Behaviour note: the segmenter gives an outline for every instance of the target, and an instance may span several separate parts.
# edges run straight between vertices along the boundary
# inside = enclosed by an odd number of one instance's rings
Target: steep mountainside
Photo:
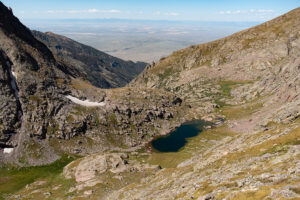
[[[9,163],[21,165],[39,165],[52,162],[66,154],[84,155],[91,152],[99,152],[110,150],[135,147],[149,141],[153,137],[165,133],[178,124],[185,119],[180,117],[178,110],[187,108],[181,99],[170,93],[158,90],[148,89],[134,90],[127,88],[105,90],[97,88],[89,83],[79,69],[65,62],[58,62],[49,49],[41,42],[34,38],[31,31],[21,24],[17,18],[0,2],[0,73],[1,86],[0,91],[0,166]],[[125,65],[120,67],[117,63],[115,69],[125,69]],[[112,61],[112,57],[102,55],[110,59],[102,62]]]
[[[289,73],[285,70],[292,70],[286,64],[294,62],[298,55],[299,21],[300,14],[298,8],[285,15],[255,27],[232,35],[223,39],[204,44],[192,46],[178,51],[167,57],[162,59],[157,63],[149,66],[140,76],[131,83],[132,86],[140,87],[161,88],[175,93],[186,99],[187,101],[195,104],[198,112],[203,113],[213,112],[215,107],[219,107],[227,103],[233,104],[254,98],[259,95],[264,95],[278,93],[278,91],[289,84],[289,80],[295,87],[298,85],[290,81],[298,75],[291,73],[289,79],[285,79],[286,83],[282,80],[283,73]],[[225,99],[223,93],[228,97],[230,94],[225,91],[227,86],[233,87],[243,85],[245,93],[237,92],[233,93],[240,96],[239,101],[234,103],[232,99]]]
[[[29,124],[31,128],[41,127],[40,120],[50,126],[45,133],[46,140],[31,139],[23,144],[27,161],[36,156],[34,160],[41,160],[55,152],[84,155],[95,152],[94,154],[76,159],[64,167],[60,162],[38,168],[24,168],[27,170],[0,170],[0,193],[4,192],[6,199],[103,199],[112,200],[161,199],[166,200],[173,199],[184,200],[189,199],[208,200],[235,199],[291,199],[295,200],[300,198],[300,35],[300,7],[286,14],[263,24],[219,40],[204,44],[192,46],[176,52],[154,64],[147,66],[143,73],[130,83],[129,88],[103,90],[97,89],[80,79],[80,73],[73,75],[72,68],[59,66],[49,53],[47,65],[22,65],[11,52],[10,47],[19,52],[26,52],[38,59],[31,49],[37,41],[28,36],[34,43],[25,43],[18,49],[13,46],[4,45],[1,61],[4,74],[1,78],[3,86],[0,98],[10,100],[11,109],[2,109],[0,121],[4,119],[14,127],[3,125],[2,135],[14,130],[24,135],[31,131],[22,132],[24,124]],[[151,145],[139,145],[155,136],[165,133],[184,121],[201,118],[213,125],[202,124],[200,135],[187,138],[185,146],[177,152],[162,152],[151,151]],[[40,71],[47,69],[53,65],[56,81],[49,87],[41,87],[39,83],[37,96],[27,100],[24,96],[27,79],[20,76],[24,70],[31,76],[38,75],[33,80],[40,80]],[[1,43],[16,41],[1,32]],[[50,116],[52,102],[59,102],[58,113],[54,110]],[[26,66],[39,66],[37,72],[28,71]],[[12,153],[2,153],[7,158],[19,151],[15,148]],[[45,169],[56,169],[48,175],[41,171]],[[25,177],[37,173],[41,173],[32,180]],[[44,154],[32,154],[32,152],[45,152],[45,149],[52,152]],[[23,43],[25,38],[11,34]],[[52,96],[40,95],[53,90]],[[34,108],[36,114],[29,114],[29,108]],[[17,96],[14,88],[20,88]],[[26,180],[19,183],[20,176]],[[24,160],[20,155],[19,163]],[[18,117],[18,110],[23,114]],[[94,105],[89,107],[79,105]],[[5,142],[6,147],[11,143]],[[36,147],[40,151],[33,151]],[[11,61],[7,64],[8,57]],[[41,46],[45,52],[49,52]],[[50,76],[46,73],[45,78]]]
[[[113,88],[125,86],[128,83],[140,73],[145,67],[147,63],[139,62],[135,63],[131,61],[125,61],[115,57],[109,55],[105,53],[88,46],[82,44],[63,36],[59,35],[49,32],[44,33],[37,31],[32,31],[33,35],[39,40],[45,44],[53,53],[57,59],[72,66],[72,67],[85,74],[89,81],[94,85],[101,88]]]

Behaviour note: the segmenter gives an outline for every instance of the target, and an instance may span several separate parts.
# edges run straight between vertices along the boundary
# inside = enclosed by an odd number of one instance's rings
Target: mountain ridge
[[[199,97],[195,94],[189,94],[188,88],[190,83],[203,87],[209,95],[203,96],[204,100],[199,103],[205,105],[206,109],[199,110],[200,113],[210,112],[218,105],[214,104],[222,86],[221,81],[228,81],[255,82],[272,71],[271,66],[279,63],[288,55],[291,42],[296,40],[298,33],[299,22],[298,21],[300,7],[271,21],[237,33],[222,39],[207,43],[193,46],[177,51],[167,57],[162,59],[157,63],[148,66],[140,75],[128,85],[139,87],[162,88],[166,89],[179,95],[191,99],[187,101],[195,102]],[[214,82],[217,87],[212,87],[208,88],[206,85],[207,80],[211,80],[210,83]],[[202,90],[194,88],[192,91]],[[182,93],[184,89],[187,94]],[[196,102],[197,106],[202,106],[198,104]],[[205,100],[210,98],[210,101]]]
[[[72,67],[85,74],[85,75],[90,82],[96,86],[102,88],[112,88],[125,86],[129,82],[143,70],[147,63],[139,62],[125,61],[95,49],[89,46],[82,44],[64,36],[63,36],[49,32],[44,33],[37,31],[32,31],[33,35],[40,41],[44,43],[53,53],[55,57],[63,62],[70,64]]]

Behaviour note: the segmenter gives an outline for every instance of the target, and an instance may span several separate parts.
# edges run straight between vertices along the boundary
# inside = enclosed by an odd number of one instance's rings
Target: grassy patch
[[[220,81],[219,84],[221,86],[221,90],[224,96],[232,98],[231,93],[230,95],[231,89],[241,86],[245,84],[249,84],[254,82],[253,81],[249,81],[245,80],[246,81]]]
[[[89,82],[76,79],[73,79],[71,82],[71,86],[75,89],[80,90],[84,90],[90,88],[94,88],[94,86],[89,83]]]
[[[216,84],[220,85],[220,89],[221,93],[216,95],[215,99],[215,103],[221,107],[228,106],[230,106],[224,102],[224,98],[227,99],[232,99],[233,97],[231,95],[231,90],[234,88],[239,87],[246,84],[250,84],[254,82],[250,80],[233,81],[227,80],[229,81],[220,81],[216,83]]]
[[[116,115],[113,113],[112,113],[108,115],[108,120],[109,124],[116,125],[117,123]]]
[[[76,115],[81,115],[85,113],[86,113],[87,109],[86,107],[78,105],[77,105],[73,106],[73,107],[75,111],[75,112],[72,113]]]
[[[287,146],[282,144],[279,144],[272,147],[272,148],[267,150],[262,153],[262,155],[267,153],[276,154],[274,153],[279,154],[283,154],[287,152],[288,151],[288,147]]]
[[[32,101],[34,101],[38,103],[41,103],[42,101],[40,97],[35,95],[32,95],[28,98]]]
[[[74,110],[67,118],[67,122],[70,123],[74,122],[75,121],[74,116],[71,115],[75,115],[80,116],[87,114],[91,114],[94,118],[97,125],[101,124],[100,123],[99,116],[98,117],[97,107],[86,107],[78,105],[74,106],[73,105]]]
[[[58,79],[56,79],[57,85],[60,87],[64,85],[65,84],[65,80],[60,78]]]
[[[43,154],[42,153],[41,149],[43,148],[39,143],[33,140],[29,141],[24,142],[24,146],[26,149],[27,154],[31,157],[37,158],[37,159],[41,158]],[[18,160],[23,162],[20,162],[25,164],[25,157],[22,157]]]
[[[271,190],[271,188],[269,187],[261,187],[259,190],[255,191],[251,191],[239,192],[230,199],[235,200],[241,200],[258,199],[263,199],[270,194]]]
[[[66,119],[68,123],[70,123],[74,122],[75,119],[74,118],[72,115],[68,115]]]
[[[163,71],[163,73],[160,73],[157,75],[161,78],[159,79],[164,79],[169,76],[173,74],[173,71],[171,67],[168,68]]]
[[[261,156],[262,155],[262,151],[265,152],[272,152],[274,153],[279,152],[284,153],[288,149],[284,146],[289,145],[295,141],[298,141],[298,138],[300,138],[300,127],[299,127],[286,134],[279,137],[275,139],[271,139],[247,149],[243,151],[239,151],[232,153],[229,154],[225,156],[221,159],[213,163],[212,162],[212,167],[219,169],[222,165],[222,163],[225,159],[227,164],[231,163],[235,163],[245,159],[257,156]],[[275,147],[275,146],[279,146],[280,147]],[[261,173],[261,171],[258,172]]]
[[[48,178],[52,178],[59,175],[63,171],[63,167],[67,165],[69,163],[75,159],[73,158],[68,158],[67,156],[63,156],[60,160],[58,160],[51,164],[42,166],[30,167],[26,167],[18,169],[14,168],[4,168],[0,169],[0,199],[5,197],[5,195],[12,194],[18,191],[23,188],[28,184],[30,184],[39,179]]]
[[[240,119],[249,116],[254,113],[258,111],[259,109],[263,107],[263,102],[259,101],[256,101],[254,102],[239,106],[224,106],[221,111],[221,113],[225,115],[227,119]]]
[[[49,125],[47,128],[47,133],[54,134],[58,131],[59,127],[58,124],[55,124],[51,126]]]

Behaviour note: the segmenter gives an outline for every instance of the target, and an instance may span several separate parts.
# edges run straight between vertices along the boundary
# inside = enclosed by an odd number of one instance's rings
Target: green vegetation
[[[75,111],[72,112],[71,114],[73,114],[67,117],[67,122],[70,123],[74,122],[74,116],[72,116],[72,115],[77,115],[80,116],[85,114],[89,114],[93,115],[93,119],[94,118],[97,125],[101,124],[100,123],[98,114],[97,109],[97,107],[86,107],[78,105],[77,105],[73,107]]]
[[[32,95],[28,98],[32,101],[36,101],[34,102],[41,103],[42,101],[42,100],[39,96],[33,95]]]
[[[221,164],[225,159],[227,163],[234,163],[242,160],[245,159],[257,156],[259,156],[265,153],[284,153],[288,150],[287,149],[286,145],[289,145],[296,141],[299,141],[300,133],[300,127],[298,127],[287,134],[279,137],[275,139],[266,140],[266,141],[260,144],[251,147],[245,150],[244,151],[231,153],[225,156],[221,159],[215,162],[213,165],[216,169],[220,168]],[[271,129],[270,131],[264,132],[262,134],[266,134],[274,132]],[[249,138],[249,141],[253,140],[253,138]],[[257,134],[256,138],[259,134]]]
[[[33,140],[29,141],[25,141],[24,143],[24,147],[25,147],[27,151],[25,152],[31,157],[33,157],[38,159],[42,157],[42,153],[41,149],[44,147],[42,146],[37,142]],[[24,156],[20,157],[22,158],[19,158],[19,161],[23,161],[21,163],[25,164],[25,160],[26,160]],[[24,155],[24,152],[22,152],[23,154]]]
[[[66,119],[68,123],[71,123],[75,120],[73,116],[71,115],[69,115],[69,117],[68,115]]]
[[[24,167],[19,169],[15,168],[1,168],[0,171],[0,198],[4,199],[7,195],[12,194],[18,191],[23,188],[28,184],[30,184],[38,180],[49,179],[47,180],[52,180],[56,179],[63,170],[63,167],[67,165],[69,163],[75,159],[71,158],[65,155],[60,159],[51,164],[42,166],[30,167]]]
[[[287,152],[288,151],[288,147],[285,145],[279,144],[277,144],[270,149],[267,149],[269,150],[263,152],[262,155],[268,153],[274,154],[276,153],[283,154]]]
[[[58,131],[59,127],[58,124],[53,125],[55,126],[50,126],[50,124],[47,128],[47,133],[54,134]]]
[[[259,109],[263,107],[263,102],[259,100],[261,99],[257,99],[252,102],[248,103],[244,105],[234,106],[225,106],[221,109],[221,113],[225,115],[227,119],[238,119],[243,118],[249,116],[259,110]]]
[[[76,115],[81,115],[87,111],[87,108],[83,106],[78,105],[74,105],[76,106],[73,106],[74,110],[76,110],[76,112],[71,112]]]
[[[117,121],[116,119],[116,115],[113,113],[112,113],[108,115],[108,120],[109,124],[116,125]]]
[[[212,60],[208,59],[209,60],[204,61],[201,63],[200,64],[200,65],[194,67],[207,66],[211,66],[211,64]]]
[[[132,132],[133,132],[137,129],[136,128],[134,124],[133,121],[130,120],[130,127]]]
[[[94,86],[89,83],[90,82],[80,80],[78,79],[73,79],[71,83],[71,86],[75,89],[80,90],[84,90],[90,88],[94,88]]]
[[[231,90],[231,89],[241,86],[245,84],[250,84],[254,82],[252,81],[220,81],[219,84],[221,86],[221,90],[226,97],[231,98],[232,98],[231,93],[230,94]]]
[[[164,73],[159,73],[158,75],[161,80],[162,80],[171,75],[173,75],[174,72],[173,71],[172,67],[169,67],[162,72]]]
[[[246,84],[250,84],[254,82],[250,80],[246,80],[244,81],[220,81],[216,84],[220,85],[221,94],[218,94],[215,98],[215,103],[221,107],[227,106],[229,105],[225,103],[223,99],[224,98],[232,99],[233,97],[231,95],[231,90],[234,88],[239,87]]]

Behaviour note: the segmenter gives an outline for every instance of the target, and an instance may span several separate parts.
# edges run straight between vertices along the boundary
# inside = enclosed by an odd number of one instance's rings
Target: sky
[[[182,20],[205,21],[266,21],[289,11],[300,6],[300,0],[214,0],[1,0],[5,5],[12,7],[15,15],[21,19],[77,19],[106,18],[155,20]]]

